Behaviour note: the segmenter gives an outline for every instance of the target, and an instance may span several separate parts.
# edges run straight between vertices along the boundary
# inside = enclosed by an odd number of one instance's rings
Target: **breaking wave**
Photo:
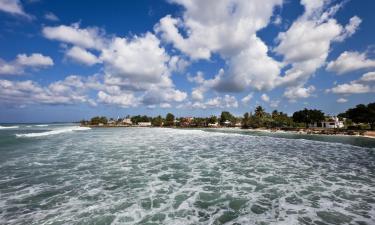
[[[53,135],[69,132],[77,131],[88,130],[92,128],[86,127],[72,126],[74,127],[69,127],[61,128],[44,132],[31,133],[21,134],[16,134],[17,137],[37,137]]]
[[[19,126],[0,126],[0,129],[15,129],[19,128]]]

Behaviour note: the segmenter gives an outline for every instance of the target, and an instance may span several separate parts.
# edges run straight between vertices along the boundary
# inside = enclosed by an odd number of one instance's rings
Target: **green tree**
[[[367,123],[371,126],[370,127],[372,131],[375,127],[375,102],[367,105],[361,104],[357,105],[355,108],[351,108],[346,111],[344,115],[346,117],[356,123]]]
[[[230,121],[232,124],[235,118],[231,113],[227,111],[223,111],[221,114],[220,119],[220,124],[222,124],[223,126],[224,122],[229,121]]]
[[[208,118],[208,123],[215,124],[217,121],[217,117],[213,115]]]
[[[257,106],[254,112],[256,117],[260,118],[264,117],[266,113],[263,107],[261,106]]]
[[[246,112],[243,117],[241,125],[243,126],[241,127],[247,129],[250,128],[250,114],[247,112]]]
[[[152,126],[154,126],[161,127],[163,124],[163,119],[160,115],[152,119]]]
[[[324,118],[324,113],[319,110],[314,109],[312,110],[304,108],[306,109],[302,110],[301,110],[294,113],[292,117],[294,122],[302,123],[306,124],[305,125],[307,129],[309,123],[318,122],[323,121],[325,117]]]
[[[97,116],[92,118],[91,117],[90,124],[92,125],[107,124],[108,121],[106,117],[102,116],[101,117]]]
[[[165,126],[173,126],[174,124],[175,116],[171,113],[169,113],[166,115]]]

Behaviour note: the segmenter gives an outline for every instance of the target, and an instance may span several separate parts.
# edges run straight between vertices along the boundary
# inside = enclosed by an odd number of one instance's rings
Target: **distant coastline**
[[[219,126],[215,127],[195,126],[152,126],[126,125],[82,125],[81,123],[80,127],[101,128],[162,128],[185,129],[236,129],[244,131],[250,131],[269,132],[273,133],[274,132],[281,132],[297,134],[310,135],[325,135],[346,136],[353,136],[371,138],[375,138],[375,131],[357,130],[335,129],[310,128],[247,128],[235,127]]]

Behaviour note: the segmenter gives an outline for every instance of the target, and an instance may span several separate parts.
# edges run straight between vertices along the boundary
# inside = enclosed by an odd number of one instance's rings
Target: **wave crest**
[[[68,127],[52,130],[44,132],[32,133],[20,134],[16,134],[17,137],[37,137],[53,135],[69,132],[78,131],[86,130],[90,130],[92,128],[87,127],[83,127],[75,126],[73,127]]]
[[[19,128],[19,126],[0,126],[0,129],[15,129]]]

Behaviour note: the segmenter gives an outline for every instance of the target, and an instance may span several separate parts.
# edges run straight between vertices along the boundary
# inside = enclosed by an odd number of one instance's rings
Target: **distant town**
[[[99,127],[165,127],[188,128],[212,128],[235,127],[246,129],[268,129],[272,131],[282,130],[287,131],[295,131],[316,134],[336,134],[359,135],[366,135],[373,136],[375,132],[373,131],[375,127],[375,102],[367,105],[360,104],[353,108],[348,109],[347,111],[334,116],[324,114],[321,110],[313,109],[305,109],[295,112],[290,117],[285,113],[275,110],[270,113],[265,111],[263,107],[259,106],[252,112],[247,112],[241,117],[237,117],[227,111],[223,111],[219,116],[213,115],[209,117],[175,117],[172,113],[168,113],[165,117],[160,116],[150,117],[145,115],[127,116],[123,118],[108,118],[104,116],[98,116],[94,117],[89,120],[83,120],[80,122],[82,126]]]

